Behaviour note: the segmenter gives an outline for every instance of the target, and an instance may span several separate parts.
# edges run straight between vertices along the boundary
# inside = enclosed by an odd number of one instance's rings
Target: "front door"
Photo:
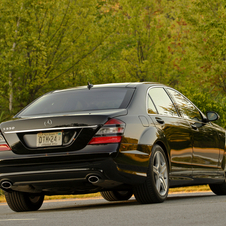
[[[217,133],[212,127],[210,123],[202,123],[196,122],[196,124],[194,124],[193,135],[193,176],[196,177],[202,176],[203,177],[215,176],[218,172],[219,151],[218,144]]]
[[[178,92],[172,89],[166,89],[174,99],[180,112],[180,113],[190,126],[192,130],[192,140],[193,152],[192,156],[193,176],[195,179],[196,177],[203,178],[211,178],[216,176],[219,172],[218,162],[219,160],[219,145],[217,139],[217,133],[211,125],[211,123],[205,123],[202,115],[200,112],[191,102]]]

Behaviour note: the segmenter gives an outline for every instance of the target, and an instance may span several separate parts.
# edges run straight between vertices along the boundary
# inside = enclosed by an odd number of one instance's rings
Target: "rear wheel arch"
[[[159,145],[163,150],[166,156],[168,164],[169,169],[168,169],[170,173],[171,165],[171,164],[169,160],[170,158],[169,156],[169,152],[168,152],[166,147],[164,143],[160,141],[157,141],[155,144]]]
[[[160,146],[163,150],[166,156],[168,164],[169,170],[170,172],[171,166],[170,159],[170,155],[169,146],[167,141],[165,138],[165,136],[162,131],[158,130],[156,127],[149,127],[143,132],[138,142],[138,144],[151,145],[152,147],[156,144]]]
[[[167,141],[163,132],[164,131],[159,130],[155,127],[149,127],[143,132],[138,142],[138,144],[148,144],[152,146],[152,147],[156,144],[160,146],[163,150],[166,156],[169,168],[169,172],[171,168],[170,157],[169,145]]]
[[[138,144],[147,145],[154,145],[155,142],[158,138],[159,140],[159,134],[156,128],[154,127],[149,127],[145,129],[140,136],[139,141],[138,139]]]

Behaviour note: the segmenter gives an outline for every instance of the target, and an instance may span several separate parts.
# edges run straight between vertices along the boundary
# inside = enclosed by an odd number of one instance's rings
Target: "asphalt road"
[[[187,225],[191,226],[202,225],[209,226],[226,225],[226,216],[225,212],[226,208],[226,196],[217,196],[210,192],[206,192],[204,193],[189,193],[169,195],[169,196],[165,202],[161,204],[154,204],[142,205],[136,202],[134,198],[125,202],[108,202],[102,199],[94,199],[82,200],[78,199],[51,201],[45,201],[43,205],[39,211],[33,212],[15,213],[4,203],[0,203],[0,226],[47,226],[64,226],[68,225],[85,226],[130,226],[134,225],[139,226],[146,225],[183,226]]]

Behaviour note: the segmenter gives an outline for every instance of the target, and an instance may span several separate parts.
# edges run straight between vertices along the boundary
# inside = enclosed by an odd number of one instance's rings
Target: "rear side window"
[[[148,114],[157,114],[157,111],[150,96],[148,94],[148,100],[147,98],[148,104],[147,102],[148,106]]]
[[[174,116],[178,116],[176,109],[173,103],[164,89],[159,87],[160,88],[151,88],[149,91],[149,95],[153,101],[154,104],[159,114],[163,115]]]
[[[60,113],[70,113],[82,111],[100,110],[113,109],[117,109],[126,108],[132,96],[134,89],[124,88],[100,88],[102,89],[80,90],[76,90],[58,91],[45,95],[41,97],[35,101],[15,117],[49,114]]]

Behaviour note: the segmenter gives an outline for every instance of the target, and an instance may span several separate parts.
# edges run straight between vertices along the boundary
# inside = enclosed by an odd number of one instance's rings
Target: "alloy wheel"
[[[155,155],[154,156],[154,160],[153,169],[155,185],[158,192],[161,196],[163,196],[167,193],[168,189],[168,173],[167,164],[165,159],[163,155],[160,151],[156,151]]]

